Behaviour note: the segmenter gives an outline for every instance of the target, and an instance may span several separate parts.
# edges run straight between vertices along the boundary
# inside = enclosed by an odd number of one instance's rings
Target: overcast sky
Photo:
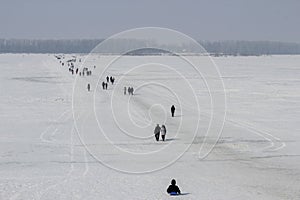
[[[154,26],[169,28],[180,31],[198,40],[266,40],[279,41],[300,42],[300,0],[180,0],[109,0],[105,1],[99,0],[0,0],[0,38],[56,39],[66,39],[105,38],[118,32],[137,27]]]

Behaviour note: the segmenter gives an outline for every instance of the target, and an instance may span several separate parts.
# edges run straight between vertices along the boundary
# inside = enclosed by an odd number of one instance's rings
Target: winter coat
[[[167,127],[163,126],[161,128],[161,135],[166,135],[166,131],[167,133],[166,129],[166,128]]]
[[[174,193],[172,192],[180,194],[181,193],[179,187],[176,185],[169,185],[168,190],[167,188],[167,193]]]
[[[154,130],[154,134],[156,135],[161,133],[160,132],[161,128],[158,126],[156,126]]]
[[[171,112],[174,112],[175,111],[175,107],[176,106],[172,105],[171,110]]]

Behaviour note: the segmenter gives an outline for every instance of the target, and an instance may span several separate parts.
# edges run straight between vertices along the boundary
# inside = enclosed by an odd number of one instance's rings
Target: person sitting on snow
[[[173,193],[173,195],[180,194],[181,194],[179,187],[176,185],[176,183],[175,179],[172,179],[171,184],[171,186],[170,184],[167,190],[167,194],[168,193],[172,195]]]

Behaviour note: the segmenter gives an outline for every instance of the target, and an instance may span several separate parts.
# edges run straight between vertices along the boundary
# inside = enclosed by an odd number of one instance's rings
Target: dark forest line
[[[84,39],[62,40],[40,40],[18,39],[0,39],[0,53],[83,53],[85,54],[91,52],[103,39]],[[200,44],[205,48],[208,53],[218,55],[245,55],[243,56],[252,55],[275,55],[300,54],[300,44],[298,43],[277,42],[267,41],[199,41]],[[116,41],[116,46],[112,46],[112,52],[119,48],[117,45],[119,45]],[[150,53],[154,54],[156,50],[152,50]],[[130,44],[133,45],[134,41],[130,41]],[[122,45],[128,45],[129,43],[126,42]],[[148,49],[145,54],[149,53]],[[139,51],[140,53],[144,51]]]

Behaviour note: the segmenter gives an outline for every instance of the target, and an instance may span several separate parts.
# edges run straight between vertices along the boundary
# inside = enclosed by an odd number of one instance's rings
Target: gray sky
[[[300,42],[300,0],[182,0],[109,0],[105,1],[99,0],[0,0],[0,38],[56,39],[64,39],[104,38],[124,30],[137,27],[154,26],[169,28],[180,31],[196,39],[205,40],[268,40],[279,41]]]

